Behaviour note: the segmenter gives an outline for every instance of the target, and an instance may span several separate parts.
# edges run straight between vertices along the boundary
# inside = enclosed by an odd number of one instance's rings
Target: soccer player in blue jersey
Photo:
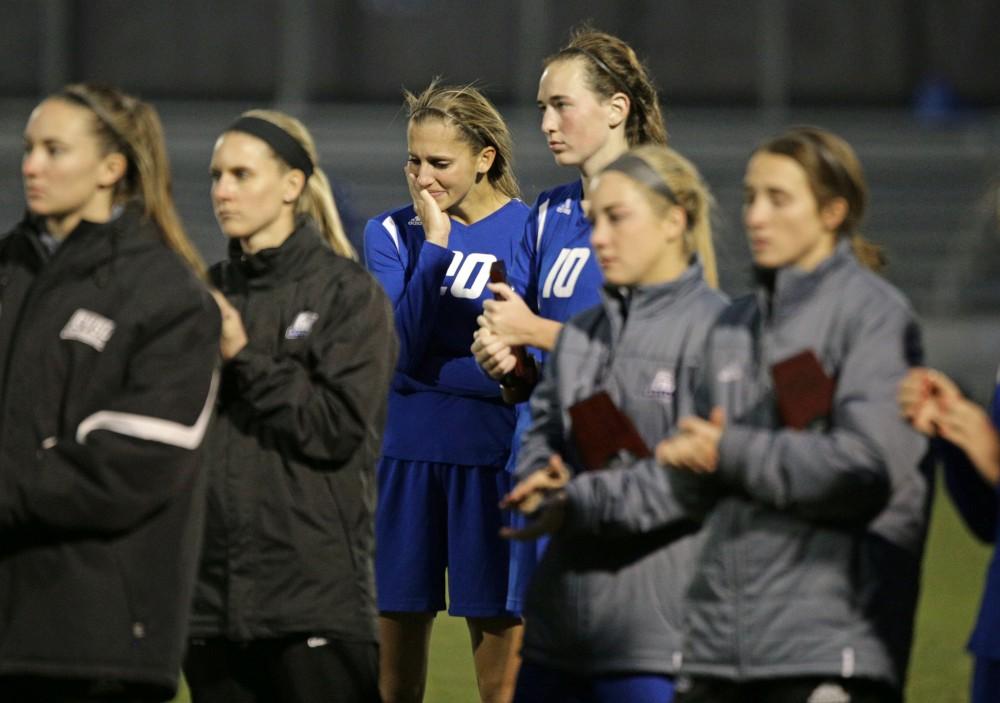
[[[509,547],[499,536],[502,516],[497,504],[510,487],[510,476],[505,470],[514,424],[514,410],[502,401],[497,384],[481,373],[469,349],[484,299],[492,297],[487,285],[492,261],[512,259],[528,213],[513,175],[511,136],[499,113],[476,89],[433,84],[418,96],[405,94],[409,113],[406,176],[413,203],[378,216],[368,223],[365,234],[366,262],[392,299],[401,348],[389,401],[389,413],[378,477],[376,580],[380,615],[382,696],[390,703],[423,699],[430,633],[435,613],[445,607],[445,570],[448,575],[449,613],[467,618],[481,697],[485,701],[509,701],[520,631],[520,618],[507,610]]]
[[[627,42],[603,32],[585,28],[576,31],[567,45],[545,61],[537,98],[542,117],[541,128],[557,164],[578,169],[581,178],[541,193],[531,211],[510,277],[520,296],[502,283],[489,286],[501,299],[485,302],[473,351],[485,370],[498,380],[513,368],[510,346],[524,344],[540,350],[542,357],[552,349],[562,324],[572,316],[599,303],[602,276],[589,242],[591,227],[580,205],[587,195],[591,178],[632,146],[645,143],[666,144],[667,138],[655,87],[642,63]],[[544,543],[513,543],[509,608],[517,613],[522,607],[524,592]],[[517,426],[509,468],[513,470],[520,436],[531,420],[526,402],[517,407]]]

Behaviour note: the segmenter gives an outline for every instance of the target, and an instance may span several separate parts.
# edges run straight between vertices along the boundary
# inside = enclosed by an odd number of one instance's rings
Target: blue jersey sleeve
[[[936,443],[937,452],[943,463],[947,490],[968,528],[981,540],[988,543],[994,543],[997,537],[998,517],[1000,510],[1000,492],[983,479],[964,453],[957,447],[948,442],[941,440]],[[995,427],[1000,428],[1000,385],[994,393],[991,409],[991,415]]]
[[[513,254],[513,260],[508,267],[508,279],[510,284],[514,289],[525,301],[530,309],[537,314],[538,309],[537,300],[538,293],[537,260],[536,261],[540,202],[536,203],[526,219],[523,234],[516,243]],[[547,201],[540,206],[545,207]]]
[[[440,287],[452,258],[452,252],[445,248],[422,242],[416,255],[416,261],[409,275],[403,256],[403,243],[399,239],[403,233],[396,231],[396,240],[384,224],[371,219],[366,227],[364,240],[366,265],[381,284],[392,302],[396,327],[400,343],[398,370],[408,374],[420,367],[424,360],[441,300]]]

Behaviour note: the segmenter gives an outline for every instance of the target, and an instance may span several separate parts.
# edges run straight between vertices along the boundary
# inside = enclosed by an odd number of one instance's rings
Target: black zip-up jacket
[[[219,313],[208,292],[135,207],[106,224],[81,223],[51,256],[28,218],[0,241],[0,603],[0,676],[35,676],[86,681],[114,681],[169,696],[177,685],[202,525],[204,490],[197,450],[211,415],[217,376]]]
[[[374,469],[385,419],[388,388],[398,350],[390,306],[378,283],[359,265],[332,252],[312,225],[300,220],[297,230],[279,247],[244,256],[234,240],[229,260],[212,268],[211,279],[241,313],[250,343],[224,367],[216,422],[206,441],[210,483],[204,554],[193,613],[192,636],[246,641],[295,634],[321,634],[352,641],[375,641],[376,617],[373,574],[375,481]]]

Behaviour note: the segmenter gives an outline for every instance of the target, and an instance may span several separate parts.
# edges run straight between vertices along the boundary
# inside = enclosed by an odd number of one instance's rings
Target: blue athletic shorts
[[[995,703],[1000,700],[1000,661],[983,657],[977,656],[974,662],[971,691],[971,703]]]
[[[505,516],[497,504],[510,489],[511,477],[503,468],[466,466],[401,460],[383,457],[378,466],[378,500],[376,516],[376,580],[378,609],[382,612],[435,612],[445,609],[445,571],[448,577],[448,611],[451,615],[467,617],[499,617],[514,616],[506,608],[510,551],[508,542],[498,535]]]
[[[645,703],[671,703],[674,699],[674,684],[671,677],[663,674],[652,674],[644,673],[585,676],[575,675],[541,666],[524,660],[519,671],[513,703]]]

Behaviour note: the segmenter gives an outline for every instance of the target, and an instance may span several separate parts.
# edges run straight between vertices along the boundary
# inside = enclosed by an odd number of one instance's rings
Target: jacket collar
[[[229,245],[229,257],[232,265],[239,269],[253,287],[267,286],[276,282],[299,279],[315,266],[317,252],[326,246],[319,232],[308,218],[299,218],[291,235],[278,247],[264,249],[254,254],[247,254],[242,250],[239,240],[232,240]]]
[[[94,267],[114,260],[120,253],[147,246],[158,238],[156,228],[144,217],[141,204],[132,202],[127,204],[117,216],[105,223],[99,223],[83,220],[66,236],[54,252],[50,252],[42,241],[45,226],[42,218],[27,214],[22,222],[23,232],[42,263],[58,257],[61,267],[65,262],[74,268]]]
[[[665,283],[648,286],[620,287],[605,285],[602,290],[602,303],[615,331],[619,331],[627,319],[643,319],[655,317],[665,309],[704,285],[703,268],[697,256],[693,256],[690,264],[678,278]]]
[[[806,272],[791,266],[780,268],[773,272],[773,286],[761,286],[758,290],[758,299],[763,309],[769,311],[773,316],[788,314],[797,309],[800,304],[814,296],[816,291],[824,281],[836,272],[856,263],[849,238],[843,238],[836,246],[834,252],[811,271]]]

